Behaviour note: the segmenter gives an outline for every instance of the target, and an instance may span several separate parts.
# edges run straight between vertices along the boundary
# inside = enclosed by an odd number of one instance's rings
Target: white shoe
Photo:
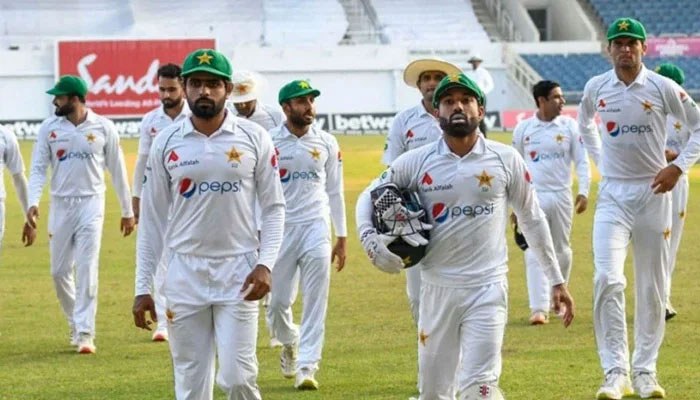
[[[77,346],[78,344],[78,335],[74,327],[71,327],[70,330],[69,334],[70,340],[70,345],[73,346]]]
[[[549,321],[549,317],[547,313],[543,311],[534,311],[531,315],[530,320],[529,318],[530,325],[543,325],[548,323]]]
[[[154,332],[152,336],[152,341],[155,342],[159,342],[168,341],[169,337],[168,335],[167,326],[161,326],[159,325],[157,329]]]
[[[301,390],[318,390],[319,385],[318,381],[314,377],[314,372],[312,369],[304,367],[299,370],[296,374],[295,388]]]
[[[282,349],[280,357],[280,363],[282,374],[285,378],[292,379],[295,375],[295,367],[297,355],[297,344],[285,344]]]
[[[596,395],[597,400],[619,400],[625,396],[629,396],[634,394],[629,377],[625,372],[619,369],[614,369],[607,374],[604,382],[598,391]]]
[[[77,352],[81,354],[92,354],[96,352],[96,347],[95,347],[92,335],[88,333],[80,333],[78,340],[78,348]]]
[[[636,372],[633,377],[633,386],[635,391],[639,394],[642,399],[657,398],[665,398],[665,391],[658,383],[655,374],[643,372]]]

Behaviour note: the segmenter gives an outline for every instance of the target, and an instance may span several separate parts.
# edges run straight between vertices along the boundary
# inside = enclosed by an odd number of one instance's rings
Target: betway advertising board
[[[157,70],[161,65],[172,62],[181,65],[187,54],[199,48],[215,48],[215,39],[164,39],[162,40],[74,40],[58,41],[56,47],[56,78],[66,74],[78,75],[86,81],[88,86],[87,105],[98,114],[115,118],[139,117],[160,105],[157,82]]]

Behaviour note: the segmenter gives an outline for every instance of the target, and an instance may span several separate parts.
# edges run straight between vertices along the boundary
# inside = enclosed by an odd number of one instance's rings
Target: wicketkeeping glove
[[[370,228],[361,233],[361,243],[366,253],[374,266],[385,272],[393,274],[397,274],[404,268],[404,264],[401,258],[388,250],[387,245],[396,240],[397,236],[379,235],[375,228]]]

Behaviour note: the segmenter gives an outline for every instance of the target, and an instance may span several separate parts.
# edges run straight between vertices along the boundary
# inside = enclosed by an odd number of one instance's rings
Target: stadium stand
[[[520,55],[544,78],[558,81],[561,85],[564,92],[582,92],[587,80],[596,75],[611,69],[610,61],[599,54],[540,55],[527,54]],[[684,85],[689,92],[700,92],[700,58],[687,56],[685,57],[651,58],[645,58],[645,64],[647,68],[653,69],[661,63],[670,62],[677,65],[685,71],[686,81]]]
[[[264,45],[271,46],[299,46],[310,45],[333,46],[338,44],[343,38],[348,26],[348,22],[343,8],[338,1],[299,0],[292,2],[285,0],[265,0],[263,4],[264,16]]]
[[[478,21],[470,1],[458,0],[433,0],[429,2],[422,0],[371,0],[384,33],[392,44],[414,45],[419,44],[427,44],[434,45],[439,42],[441,46],[452,46],[463,45],[468,41],[482,41],[489,42],[490,40],[482,25]]]
[[[635,18],[643,22],[650,35],[659,36],[671,36],[700,35],[700,19],[697,14],[698,4],[697,0],[592,0],[588,0],[606,27],[617,18],[623,15]]]

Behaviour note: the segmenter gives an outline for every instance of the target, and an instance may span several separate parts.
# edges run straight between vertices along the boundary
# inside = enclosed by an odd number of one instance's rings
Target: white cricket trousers
[[[104,218],[104,195],[68,197],[51,197],[48,226],[51,272],[58,299],[69,324],[78,333],[88,333],[94,337],[96,333],[95,322],[97,307],[98,275],[98,264]]]
[[[270,303],[268,309],[270,326],[276,338],[283,344],[299,343],[296,371],[306,367],[314,371],[318,370],[322,354],[329,289],[331,264],[331,248],[330,227],[327,219],[320,218],[308,223],[286,225],[283,240],[276,264],[272,272],[272,286]],[[298,269],[303,303],[302,307],[301,330],[293,323],[292,305],[296,299],[295,276]]]
[[[202,257],[177,253],[169,249],[166,275],[162,290],[167,306],[169,345],[173,362],[176,400],[212,400],[217,354],[219,367],[215,382],[223,389],[229,400],[259,400],[261,396],[256,382],[258,371],[256,352],[258,309],[258,301],[244,301],[240,291],[246,277],[253,270],[256,257],[254,252],[232,257],[218,258]]]
[[[453,400],[455,395],[455,378],[460,367],[457,391],[463,393],[470,386],[477,383],[489,383],[497,386],[501,371],[501,351],[507,318],[507,282],[505,277],[500,281],[475,287],[463,288],[441,286],[427,281],[424,274],[421,292],[418,346],[419,368],[419,387],[421,400]]]
[[[666,305],[670,304],[672,277],[675,267],[679,247],[684,227],[685,220],[687,213],[687,206],[689,194],[689,182],[687,174],[683,174],[675,186],[672,191],[672,226],[670,248],[666,285]]]
[[[406,290],[413,319],[415,324],[417,325],[419,320],[420,300],[421,278],[421,267],[419,263],[410,268],[406,269]]]
[[[616,368],[629,372],[629,351],[628,347],[624,290],[626,286],[624,264],[629,244],[633,242],[634,256],[635,295],[636,299],[634,337],[635,346],[632,363],[632,371],[655,373],[659,349],[663,339],[665,324],[665,292],[667,264],[669,260],[671,216],[671,193],[653,194],[651,187],[652,179],[628,180],[603,178],[600,185],[593,230],[593,244],[595,268],[594,279],[594,325],[598,350],[602,368],[605,374]]]
[[[561,273],[568,284],[572,266],[572,251],[570,245],[570,237],[573,213],[573,201],[569,189],[560,191],[540,191],[536,193],[540,206],[544,212],[549,226],[558,263]],[[531,249],[527,249],[524,253],[530,308],[532,312],[537,311],[549,312],[550,308],[551,296],[551,285],[535,256]]]

